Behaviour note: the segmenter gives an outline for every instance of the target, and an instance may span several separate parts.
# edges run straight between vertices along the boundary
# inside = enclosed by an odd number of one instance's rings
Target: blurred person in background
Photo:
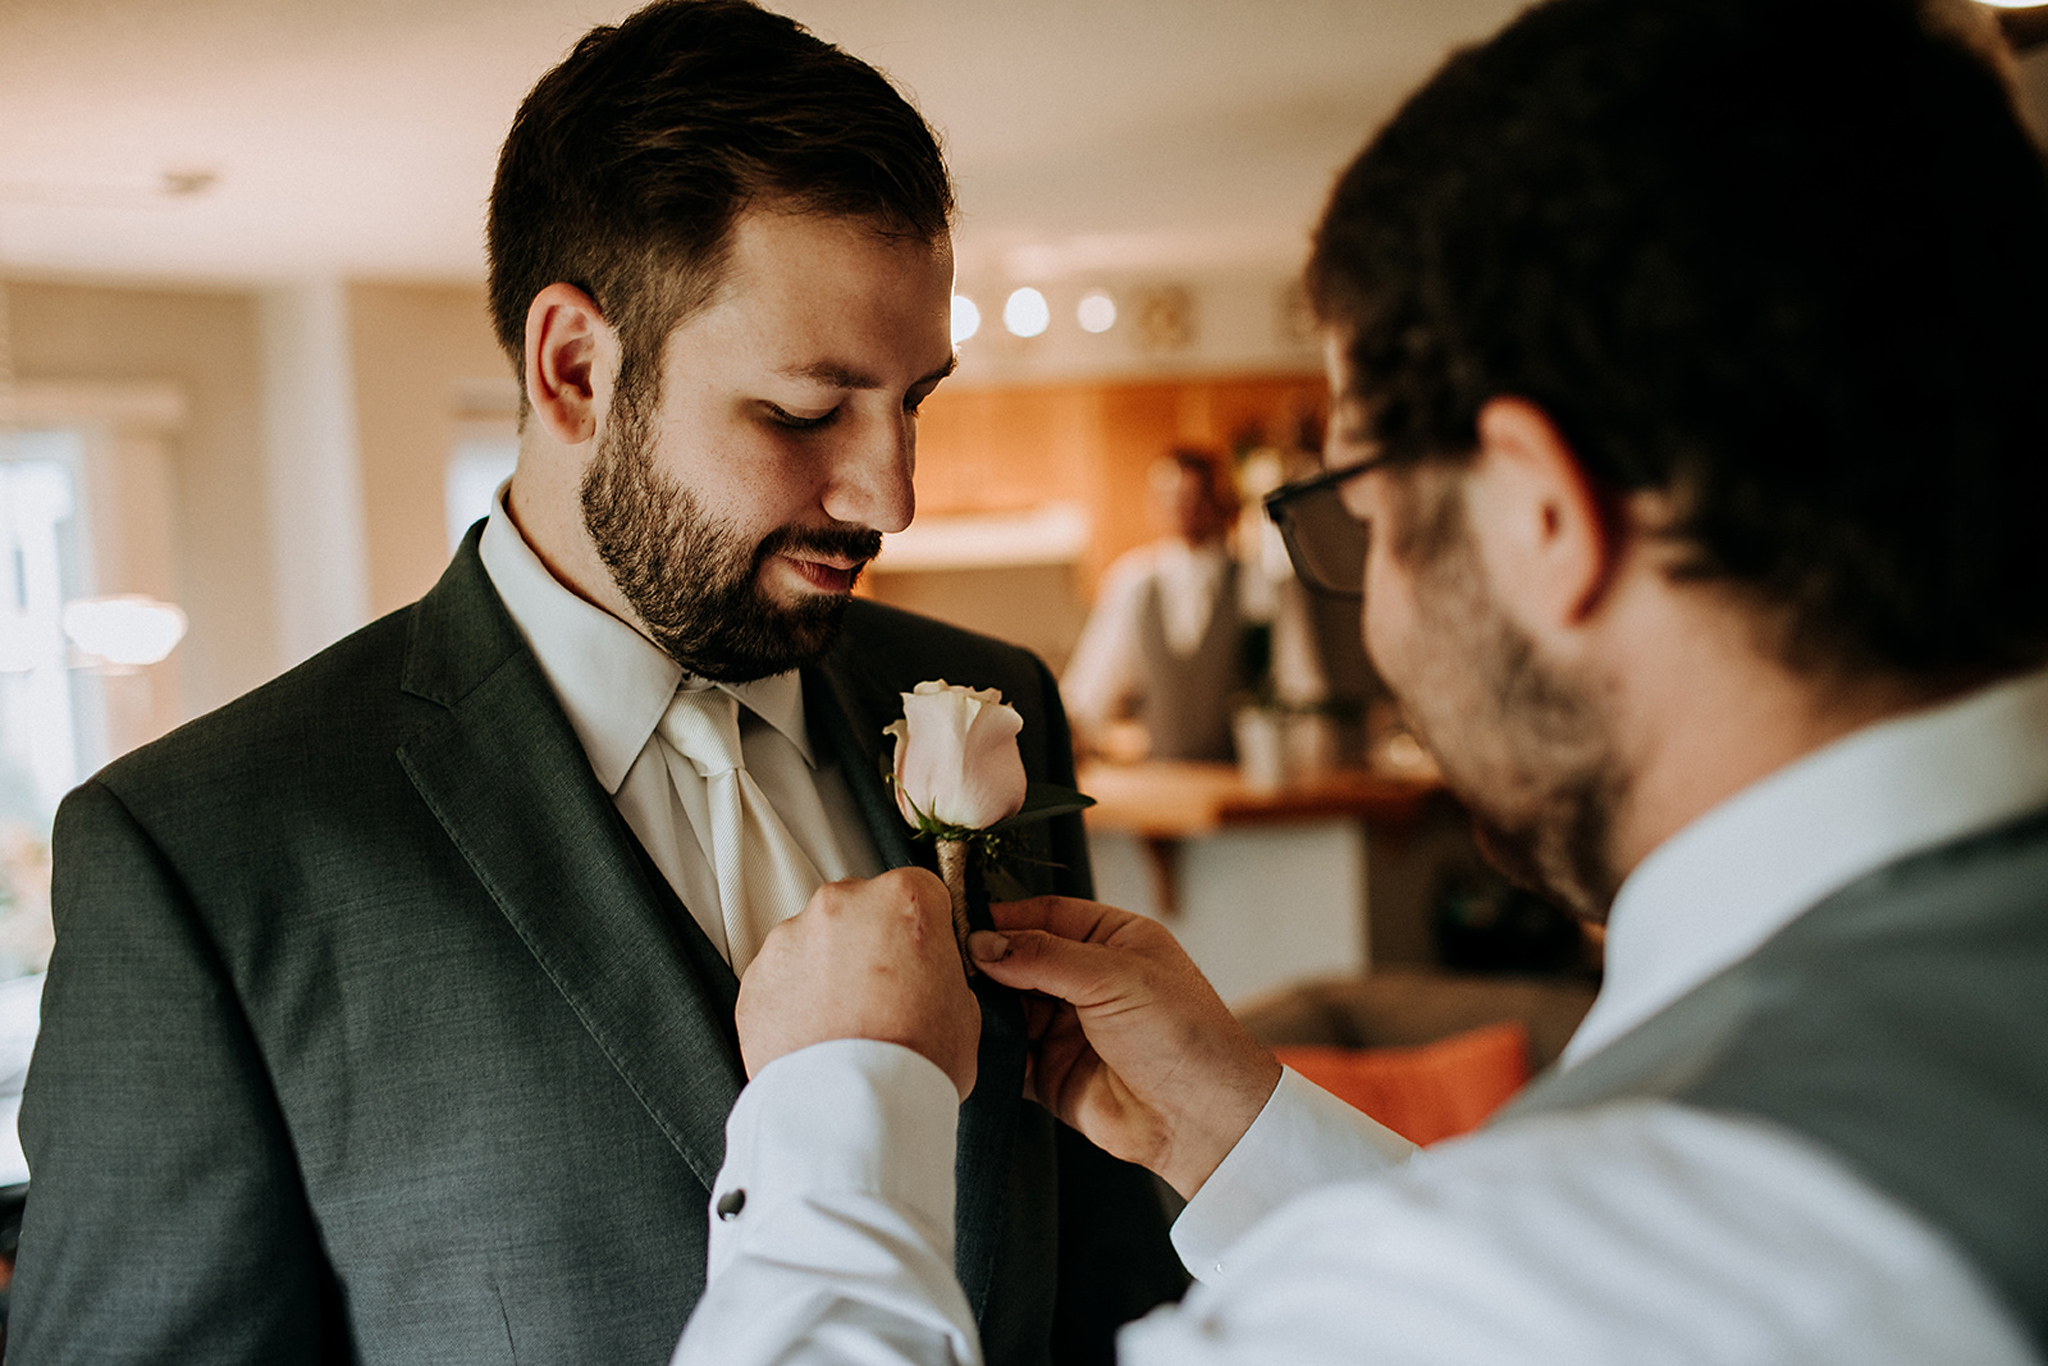
[[[1150,515],[1169,534],[1124,553],[1105,570],[1092,611],[1060,680],[1061,694],[1082,749],[1110,757],[1229,762],[1236,757],[1232,717],[1245,706],[1278,702],[1313,703],[1322,693],[1322,675],[1301,606],[1269,579],[1258,557],[1242,557],[1232,543],[1239,524],[1240,498],[1234,474],[1225,459],[1207,449],[1179,446],[1149,467]],[[1143,745],[1118,743],[1118,725],[1133,720],[1143,729]]]
[[[980,973],[1034,992],[1034,1095],[1189,1198],[1174,1238],[1200,1285],[1121,1335],[1126,1363],[2041,1362],[2048,1345],[2048,541],[2038,530],[2048,479],[2048,173],[2016,114],[2005,53],[1985,12],[1958,0],[1551,0],[1446,63],[1342,175],[1318,231],[1309,273],[1336,399],[1325,473],[1269,499],[1305,579],[1359,593],[1370,653],[1504,870],[1609,929],[1603,990],[1560,1062],[1481,1132],[1421,1153],[1297,1078],[1245,1034],[1158,923],[1058,897],[1010,904],[969,944]],[[943,1171],[887,1161],[911,1141],[941,1149],[970,1087],[976,1003],[946,941],[944,891],[920,873],[835,886],[772,937],[742,987],[738,1026],[752,1075],[718,1193],[746,1209],[713,1230],[713,1275],[677,1362],[971,1362],[978,1359],[943,1237],[953,1191]]]

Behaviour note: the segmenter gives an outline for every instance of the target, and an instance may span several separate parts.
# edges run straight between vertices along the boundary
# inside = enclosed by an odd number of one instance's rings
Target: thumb
[[[1018,929],[1003,933],[979,932],[970,937],[969,949],[981,971],[1003,986],[1045,994],[1078,1006],[1095,1002],[1114,994],[1113,985],[1132,968],[1120,952],[1105,945],[1076,941],[1043,931]]]

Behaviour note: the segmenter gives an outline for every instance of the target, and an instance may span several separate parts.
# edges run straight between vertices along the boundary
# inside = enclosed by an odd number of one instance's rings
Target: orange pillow
[[[1475,1129],[1530,1079],[1528,1029],[1520,1020],[1476,1028],[1421,1046],[1356,1049],[1328,1046],[1283,1046],[1273,1050],[1283,1064],[1414,1143],[1425,1145]]]

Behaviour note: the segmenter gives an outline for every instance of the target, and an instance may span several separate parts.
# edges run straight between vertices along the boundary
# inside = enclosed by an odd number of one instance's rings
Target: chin
[[[690,672],[719,682],[748,682],[816,663],[837,643],[850,595],[809,592],[793,602],[778,601],[761,590],[743,618],[728,619],[715,628],[685,640],[672,638],[657,642]]]

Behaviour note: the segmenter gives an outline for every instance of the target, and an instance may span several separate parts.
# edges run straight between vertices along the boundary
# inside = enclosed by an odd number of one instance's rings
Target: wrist
[[[1168,1155],[1156,1173],[1185,1199],[1192,1199],[1245,1136],[1278,1089],[1284,1070],[1273,1056],[1261,1048],[1258,1061],[1233,1077],[1230,1084],[1209,1096],[1207,1102],[1191,1110],[1173,1134]]]

